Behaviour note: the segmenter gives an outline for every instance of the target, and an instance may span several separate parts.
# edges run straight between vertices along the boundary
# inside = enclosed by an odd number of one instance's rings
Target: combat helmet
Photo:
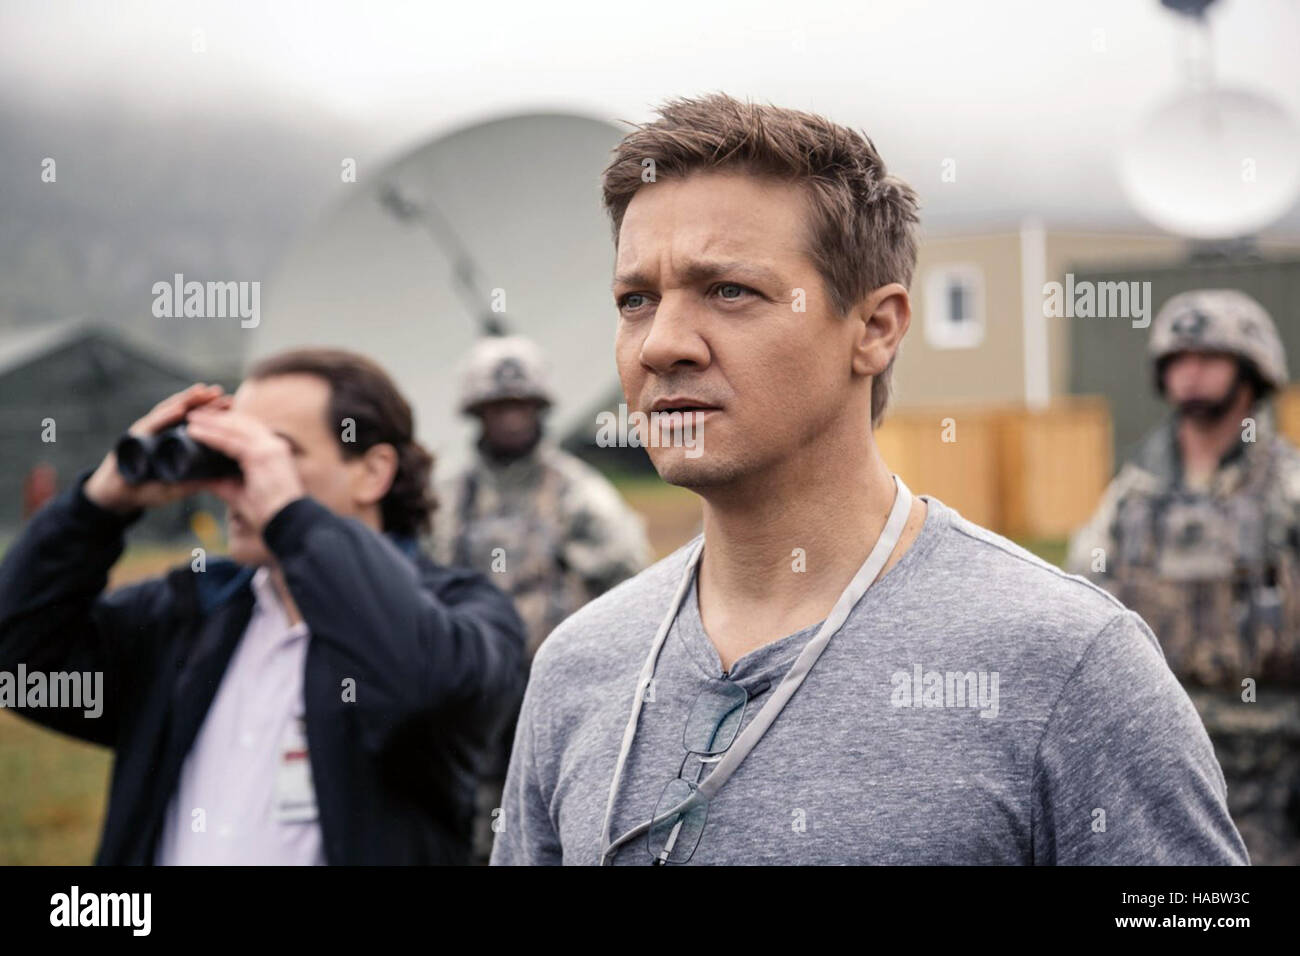
[[[543,353],[537,344],[523,336],[489,336],[478,341],[465,360],[461,373],[460,411],[470,415],[483,404],[500,400],[512,399],[535,400],[547,406],[553,403],[553,394],[547,380]]]
[[[1268,313],[1259,303],[1245,293],[1232,289],[1209,289],[1184,292],[1168,300],[1154,319],[1148,350],[1156,369],[1157,388],[1163,393],[1163,370],[1171,356],[1184,351],[1221,352],[1231,354],[1248,363],[1268,392],[1282,388],[1288,381],[1286,356],[1275,325]]]

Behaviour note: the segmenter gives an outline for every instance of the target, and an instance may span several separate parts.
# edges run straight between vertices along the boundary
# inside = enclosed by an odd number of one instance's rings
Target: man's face
[[[1167,400],[1186,414],[1203,417],[1229,400],[1235,390],[1238,374],[1238,362],[1233,356],[1212,352],[1183,352],[1173,357],[1164,368],[1164,386]]]
[[[362,507],[353,494],[359,459],[344,460],[338,433],[331,431],[327,418],[331,394],[328,383],[313,375],[287,374],[243,383],[234,395],[232,408],[259,420],[288,442],[305,492],[336,513],[351,517],[359,516]],[[272,558],[260,535],[244,517],[231,510],[228,515],[228,540],[231,557],[239,563],[251,565],[268,564]]]
[[[613,291],[620,315],[615,356],[630,412],[682,411],[693,419],[697,452],[683,447],[682,434],[647,449],[659,474],[670,483],[699,488],[732,483],[815,445],[842,412],[854,380],[849,356],[858,327],[835,314],[820,274],[807,254],[806,198],[799,186],[737,173],[704,173],[645,185],[632,198],[621,225]]]
[[[482,422],[484,441],[493,452],[503,456],[519,455],[532,444],[540,429],[541,403],[531,400],[505,399],[484,404],[475,409]]]

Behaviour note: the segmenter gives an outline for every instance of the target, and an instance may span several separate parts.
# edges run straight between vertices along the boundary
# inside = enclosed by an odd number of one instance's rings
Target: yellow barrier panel
[[[1275,416],[1279,432],[1294,444],[1300,446],[1300,386],[1290,386],[1279,393],[1274,400]]]
[[[987,408],[948,408],[889,412],[876,433],[876,442],[885,460],[903,479],[914,493],[933,495],[956,509],[971,520],[989,527],[999,526],[1001,516],[998,489],[998,448],[996,416]]]
[[[1106,400],[1094,397],[1060,398],[1043,411],[1014,406],[955,406],[900,410],[889,414],[875,436],[883,456],[916,493],[932,494],[975,522],[1014,537],[1063,538],[1089,518],[1110,477],[1112,466],[1111,418]]]

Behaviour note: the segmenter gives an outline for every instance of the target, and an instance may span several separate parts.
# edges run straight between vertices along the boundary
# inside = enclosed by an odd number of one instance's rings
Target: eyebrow
[[[278,437],[284,439],[290,446],[293,451],[302,451],[302,447],[300,445],[293,437],[286,433],[277,430],[273,433]]]
[[[776,272],[763,266],[745,262],[718,262],[695,260],[687,263],[681,271],[682,275],[686,282],[697,283],[717,278],[744,279],[759,284],[777,285],[781,280]],[[621,286],[651,286],[655,284],[647,273],[635,271],[615,275],[611,288],[617,288]]]

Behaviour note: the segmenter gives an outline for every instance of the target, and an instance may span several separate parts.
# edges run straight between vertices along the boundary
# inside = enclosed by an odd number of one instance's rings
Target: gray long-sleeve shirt
[[[929,497],[924,529],[900,561],[868,591],[776,721],[712,802],[692,864],[1244,864],[1246,849],[1226,810],[1224,778],[1196,711],[1164,662],[1158,643],[1143,621],[1097,587],[1056,569]],[[686,547],[585,607],[558,627],[536,656],[516,736],[492,860],[494,864],[595,864],[613,771],[643,662],[685,567]],[[612,838],[646,821],[684,759],[683,730],[697,693],[723,676],[719,658],[702,627],[693,585],[662,651],[614,805]],[[751,690],[778,683],[816,627],[763,646],[739,659],[727,677]],[[649,864],[651,858],[644,835],[615,851],[614,864]],[[745,711],[747,725],[767,698],[760,694]]]

